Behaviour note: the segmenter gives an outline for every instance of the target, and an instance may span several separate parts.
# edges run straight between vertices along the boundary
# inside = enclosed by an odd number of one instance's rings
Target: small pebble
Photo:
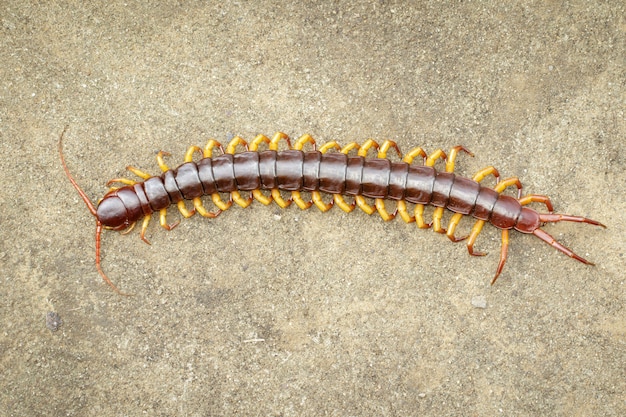
[[[485,309],[487,306],[487,302],[486,297],[482,295],[477,295],[479,296],[474,296],[471,301],[471,303],[474,307],[479,308]]]
[[[50,311],[46,315],[46,326],[49,330],[53,332],[57,331],[60,326],[62,325],[62,321],[59,315],[55,312]]]

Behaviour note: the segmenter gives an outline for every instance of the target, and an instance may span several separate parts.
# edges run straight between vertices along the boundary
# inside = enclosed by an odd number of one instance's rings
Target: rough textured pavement
[[[0,224],[1,410],[11,416],[205,415],[434,415],[517,415],[618,416],[626,414],[625,226],[626,222],[625,9],[623,1],[587,2],[427,2],[409,6],[401,2],[241,2],[224,5],[197,1],[117,2],[107,5],[11,1],[0,4]],[[120,297],[102,282],[94,267],[94,221],[62,172],[56,146],[64,125],[70,125],[64,142],[68,166],[94,202],[106,192],[106,180],[127,175],[126,164],[156,174],[155,152],[167,149],[172,166],[179,163],[189,145],[283,131],[295,138],[309,132],[321,143],[393,139],[406,151],[418,145],[429,151],[462,143],[476,154],[458,157],[458,173],[469,176],[487,165],[495,165],[504,177],[519,176],[527,193],[550,194],[557,211],[592,217],[607,224],[609,229],[570,223],[545,226],[547,231],[598,266],[584,266],[529,235],[511,234],[510,260],[496,285],[489,286],[499,255],[499,232],[487,226],[476,243],[488,256],[470,258],[464,245],[398,220],[386,223],[377,215],[266,206],[233,207],[214,221],[193,217],[168,234],[153,221],[147,233],[152,245],[142,244],[136,230],[125,236],[106,231],[103,241],[103,266],[115,283],[135,296]],[[458,232],[467,232],[473,223],[465,218]]]

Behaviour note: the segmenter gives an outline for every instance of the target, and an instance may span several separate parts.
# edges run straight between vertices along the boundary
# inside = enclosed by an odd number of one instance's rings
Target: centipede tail
[[[415,223],[419,229],[432,227],[435,232],[445,234],[453,243],[466,240],[469,253],[476,256],[486,255],[473,249],[477,238],[486,222],[502,231],[502,248],[493,284],[503,270],[508,254],[510,230],[534,235],[565,254],[585,264],[594,265],[561,244],[539,227],[544,223],[566,221],[584,223],[604,227],[600,222],[583,217],[554,213],[549,197],[532,194],[522,197],[522,184],[516,177],[500,180],[499,172],[492,166],[482,169],[470,179],[453,174],[458,153],[474,154],[462,146],[454,146],[448,154],[439,149],[428,155],[422,148],[415,148],[403,156],[395,142],[386,141],[381,145],[370,139],[361,145],[354,142],[342,147],[336,142],[328,142],[317,149],[315,141],[310,135],[304,135],[292,145],[288,135],[278,132],[271,139],[260,134],[249,143],[239,137],[232,139],[225,150],[219,142],[211,139],[204,148],[193,146],[186,152],[183,164],[171,170],[163,158],[169,154],[162,151],[157,154],[157,162],[162,172],[160,176],[153,176],[129,165],[128,170],[139,177],[139,181],[117,177],[107,184],[122,184],[110,188],[96,208],[69,172],[62,151],[62,142],[67,126],[60,135],[58,146],[63,168],[69,180],[96,219],[96,268],[106,283],[118,293],[124,295],[105,274],[101,267],[101,237],[103,228],[127,232],[142,219],[140,238],[149,244],[145,234],[153,213],[158,212],[160,225],[169,231],[179,223],[167,223],[167,209],[174,204],[185,219],[197,213],[212,219],[232,207],[233,203],[245,208],[255,200],[267,205],[274,202],[284,209],[294,202],[302,211],[314,206],[325,212],[335,205],[350,213],[357,207],[369,215],[377,212],[386,222],[398,215],[407,223]],[[468,236],[456,237],[455,230],[463,216],[470,216],[477,220]],[[432,223],[425,222],[424,206],[435,206]],[[495,177],[497,185],[492,189],[484,186],[480,182],[489,176]],[[548,213],[541,213],[526,206],[531,203],[539,203],[546,206]],[[446,229],[441,225],[445,209],[454,212]],[[204,207],[203,196],[209,196],[217,209],[211,212]],[[517,187],[517,198],[502,194],[509,187]],[[394,149],[401,161],[387,160],[387,153]],[[396,201],[396,208],[390,213],[385,204],[389,200]],[[439,160],[445,161],[445,171],[438,171],[434,167]],[[302,191],[310,193],[311,201],[305,201],[301,196]],[[368,156],[371,149],[378,151],[375,159]],[[415,158],[422,158],[423,165],[413,164]],[[321,193],[333,195],[327,203]],[[407,203],[415,205],[413,213],[409,212]],[[278,150],[283,141],[288,149]],[[230,195],[226,202],[221,198],[224,194]],[[199,154],[201,159],[194,161],[194,154]],[[373,206],[365,198],[375,199]],[[347,195],[353,200],[349,203],[344,199]],[[221,155],[212,155],[217,148]],[[309,145],[313,150],[302,150]]]

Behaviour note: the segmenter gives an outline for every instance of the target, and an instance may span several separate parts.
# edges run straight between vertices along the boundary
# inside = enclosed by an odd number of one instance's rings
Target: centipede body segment
[[[169,231],[176,226],[167,222],[167,209],[174,203],[185,218],[197,213],[208,218],[215,218],[234,203],[246,208],[254,199],[266,205],[274,201],[283,208],[294,202],[303,210],[315,205],[322,211],[328,211],[335,204],[348,213],[357,206],[369,215],[377,211],[386,222],[398,215],[407,223],[415,222],[419,228],[430,228],[456,242],[467,239],[467,247],[470,255],[481,256],[486,254],[474,250],[474,244],[487,221],[502,231],[502,245],[499,263],[492,284],[499,277],[507,258],[510,230],[534,235],[569,256],[585,264],[593,264],[562,245],[540,227],[544,223],[566,221],[605,226],[598,222],[584,217],[553,213],[553,207],[549,197],[533,194],[522,196],[522,185],[517,178],[500,179],[498,172],[492,165],[480,171],[471,179],[454,175],[455,160],[459,152],[471,153],[462,146],[456,146],[447,154],[439,149],[428,156],[422,148],[416,148],[403,156],[394,141],[386,141],[380,146],[371,139],[360,145],[353,142],[342,148],[335,142],[326,143],[317,150],[312,136],[304,135],[292,147],[289,139],[284,133],[277,133],[271,139],[259,134],[249,145],[239,137],[235,137],[224,150],[218,142],[211,139],[203,149],[193,145],[186,153],[183,164],[171,170],[164,161],[165,152],[159,152],[156,159],[163,173],[155,177],[130,166],[126,168],[139,177],[139,181],[123,178],[112,179],[108,184],[122,184],[111,188],[96,207],[75,181],[66,165],[62,151],[63,130],[58,143],[61,161],[66,174],[96,220],[96,267],[105,282],[118,293],[123,294],[101,269],[101,236],[103,228],[126,232],[131,230],[138,221],[142,220],[140,236],[148,244],[145,233],[152,215],[158,212],[160,225]],[[455,230],[463,216],[470,216],[477,220],[468,236],[456,237]],[[424,209],[428,204],[435,207],[432,224],[424,220]],[[441,224],[445,208],[454,213],[446,230]],[[494,176],[497,183],[493,189],[480,184],[486,176]],[[534,202],[545,205],[549,213],[542,213],[525,206]],[[211,212],[204,207],[203,196],[209,196],[217,209]],[[505,189],[512,186],[518,187],[517,198],[502,194]],[[403,158],[397,162],[385,158],[392,148]],[[396,209],[390,214],[385,206],[385,200],[396,200]],[[433,167],[438,159],[445,161],[445,171],[438,171]],[[377,158],[368,157],[369,149],[378,149]],[[302,190],[310,193],[311,201],[305,201],[301,195]],[[279,142],[285,140],[289,149],[279,151]],[[321,193],[332,194],[332,200],[326,203]],[[228,193],[231,197],[225,202],[219,193]],[[353,202],[347,203],[343,196],[353,196]],[[423,165],[413,163],[415,158],[422,158]],[[240,191],[251,192],[248,198],[242,197]],[[192,159],[196,152],[202,157],[197,162]],[[222,152],[219,156],[212,155],[215,148]],[[415,204],[414,210],[409,210],[407,203]],[[365,198],[375,199],[373,207]],[[192,209],[187,209],[186,202],[194,204]],[[292,194],[286,200],[281,192]],[[266,145],[267,150],[259,150],[260,145]],[[313,149],[304,151],[305,144]],[[241,146],[243,152],[235,152]]]

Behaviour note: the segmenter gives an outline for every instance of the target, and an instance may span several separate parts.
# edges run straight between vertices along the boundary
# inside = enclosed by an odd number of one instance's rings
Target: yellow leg
[[[445,153],[442,149],[437,149],[427,157],[425,164],[427,166],[433,167],[438,159],[442,159],[444,162],[447,158],[447,156]]]
[[[291,199],[284,200],[279,190],[277,189],[272,189],[271,192],[272,197],[276,204],[280,207],[284,209],[291,205],[292,201]]]
[[[145,236],[146,231],[151,218],[151,215],[148,215],[144,217],[142,224],[140,235],[140,237],[145,243],[150,244],[150,243]]]
[[[470,233],[467,244],[468,251],[470,255],[475,256],[484,256],[487,254],[484,252],[480,252],[474,251],[473,247],[477,238],[481,231],[486,221],[482,220],[478,220],[474,225]]]
[[[319,150],[321,153],[325,153],[330,150],[333,149],[338,150],[336,151],[341,151],[341,146],[335,141],[330,141],[321,146]]]
[[[136,224],[136,222],[133,222],[127,229],[119,231],[121,235],[125,235],[131,232],[134,228]]]
[[[311,144],[315,149],[315,143],[316,143],[312,136],[305,134],[299,138],[294,147],[295,150],[302,150],[305,144]]]
[[[252,192],[247,199],[242,197],[240,193],[238,191],[234,191],[232,192],[231,193],[231,197],[233,201],[243,208],[246,208],[251,204],[254,199]]]
[[[197,197],[193,199],[194,209],[202,216],[208,218],[214,218],[218,216],[221,212],[221,209],[216,212],[211,212],[207,211],[205,207],[203,206],[202,201],[200,197]]]
[[[127,166],[126,169],[139,177],[145,180],[146,180],[152,177],[151,175],[140,170],[136,168],[131,166]]]
[[[341,149],[341,153],[347,154],[351,151],[355,149],[360,149],[360,145],[358,143],[354,142],[350,142]]]
[[[188,218],[194,215],[195,213],[195,208],[189,211],[186,207],[184,200],[182,200],[177,203],[177,207],[183,217]]]
[[[225,153],[230,154],[234,154],[238,146],[243,146],[246,150],[248,149],[248,145],[246,141],[242,138],[238,136],[235,136],[229,143],[226,149]]]
[[[459,152],[462,151],[466,153],[470,156],[473,157],[474,155],[469,150],[464,147],[459,145],[452,148],[449,154],[446,164],[446,172],[450,173],[454,172],[454,169],[456,158]]]
[[[325,212],[329,210],[333,206],[334,202],[332,199],[330,203],[325,203],[322,198],[319,192],[315,191],[314,191],[312,192],[311,192],[313,203],[317,206],[320,211]]]
[[[496,273],[494,277],[491,282],[491,286],[495,283],[503,268],[507,258],[508,249],[509,245],[509,230],[505,229],[502,232],[502,243],[500,257],[499,262]]]
[[[215,193],[211,195],[212,202],[222,211],[228,210],[232,205],[232,200],[227,201],[229,202],[224,202],[219,194],[220,193]]]
[[[414,212],[414,216],[417,227],[421,229],[426,229],[431,227],[431,224],[424,221],[424,214],[425,206],[421,204],[416,204],[415,207]]]
[[[133,180],[125,178],[116,178],[111,180],[110,180],[105,184],[108,186],[114,183],[121,183],[125,185],[129,185],[131,186],[136,184],[137,182]],[[117,189],[120,187],[111,187],[111,189]]]
[[[367,157],[367,152],[368,154],[369,149],[373,148],[378,150],[379,146],[377,142],[372,139],[367,139],[359,148],[358,155],[363,157]]]
[[[180,222],[178,221],[171,225],[168,224],[166,219],[167,213],[167,209],[161,209],[159,212],[159,217],[160,225],[167,230],[171,230],[177,226]]]
[[[385,203],[384,199],[377,198],[376,200],[375,198],[375,206],[379,214],[384,221],[390,221],[394,219],[397,213],[397,209],[392,213],[390,213],[386,210]]]
[[[217,147],[221,152],[223,155],[224,151],[224,150],[221,144],[215,140],[214,139],[210,139],[205,146],[203,150],[203,156],[206,158],[211,158],[213,154],[213,149]]]
[[[335,199],[330,200],[330,203],[325,203],[323,198],[319,191],[311,191],[311,198],[313,202],[321,212],[325,212],[331,209],[335,203]]]
[[[357,195],[355,198],[356,205],[364,212],[369,215],[374,214],[372,213],[376,212],[376,208],[368,204],[364,197],[363,196]]]
[[[395,149],[400,159],[402,159],[402,155],[400,150],[396,142],[390,140],[386,140],[382,143],[384,144],[380,146],[378,153],[378,158],[385,158],[387,157],[387,153],[391,148]]]
[[[321,195],[318,191],[312,191],[311,194],[313,203],[317,206],[320,211],[325,212],[331,209],[334,204],[334,199],[329,202],[330,203],[325,203]]]
[[[271,140],[264,135],[260,134],[253,139],[248,148],[251,151],[258,151],[259,144],[260,145],[264,143],[269,145],[270,141]]]
[[[485,178],[490,175],[494,175],[497,184],[499,181],[499,173],[495,167],[491,166],[488,167],[484,168],[476,173],[473,178],[474,181],[480,182]]]
[[[351,203],[353,204],[348,204],[345,200],[342,195],[338,194],[334,194],[333,196],[334,202],[337,206],[341,208],[344,212],[349,213],[353,211],[355,207],[356,203],[356,202]]]
[[[119,177],[121,178],[115,178],[110,180],[106,183],[107,187],[114,183],[120,183],[126,185],[131,185],[129,186],[136,185],[137,181],[125,178]],[[151,177],[151,175],[131,166],[127,166],[126,169],[141,178],[145,180]],[[108,192],[121,188],[119,187],[110,187]]]
[[[456,237],[455,234],[456,227],[457,227],[463,215],[461,213],[457,213],[452,216],[452,217],[449,222],[447,230],[446,235],[452,242],[459,242],[464,240],[468,238],[468,235],[461,237]]]
[[[433,216],[433,220],[432,224],[433,230],[434,231],[438,233],[444,234],[448,233],[446,229],[442,227],[441,222],[443,215],[444,211],[444,207],[437,207],[434,211]]]
[[[409,152],[403,157],[403,161],[409,164],[411,164],[413,161],[415,157],[420,156],[423,160],[423,162],[425,165],[427,156],[425,152],[422,148],[419,147],[414,149]]]
[[[369,204],[367,202],[363,196],[357,195],[359,196],[355,196],[355,202],[356,204],[361,210],[370,215],[377,211],[377,209]]]
[[[272,150],[276,151],[278,150],[279,142],[284,139],[287,143],[289,149],[291,149],[291,143],[290,139],[287,134],[280,132],[276,132],[278,133],[275,133],[271,140],[269,145],[269,149]]]
[[[518,199],[521,199],[522,185],[518,178],[514,177],[500,181],[493,190],[497,191],[498,193],[502,193],[507,187],[515,185],[518,189]]]
[[[541,203],[545,205],[551,214],[554,210],[552,204],[549,198],[549,197],[542,195],[531,194],[519,199],[519,201],[522,206],[528,204],[532,202],[537,202]]]
[[[267,196],[257,189],[252,191],[252,194],[256,200],[260,202],[265,205],[269,205],[272,201],[272,196]]]
[[[186,153],[184,158],[184,162],[192,162],[193,160],[193,154],[197,152],[197,154],[198,152],[202,158],[203,156],[203,151],[200,147],[196,146],[193,146],[189,147]]]
[[[305,210],[309,208],[313,205],[313,201],[309,201],[307,202],[303,200],[299,191],[294,191],[293,190],[291,199],[293,200],[300,209]]]
[[[396,209],[401,218],[407,223],[411,223],[416,221],[415,217],[409,214],[407,209],[406,202],[401,200],[396,203],[397,204]]]
[[[162,172],[166,172],[170,169],[169,168],[166,164],[163,157],[165,156],[169,156],[170,154],[169,152],[163,151],[159,151],[156,158],[159,166],[162,171]]]

